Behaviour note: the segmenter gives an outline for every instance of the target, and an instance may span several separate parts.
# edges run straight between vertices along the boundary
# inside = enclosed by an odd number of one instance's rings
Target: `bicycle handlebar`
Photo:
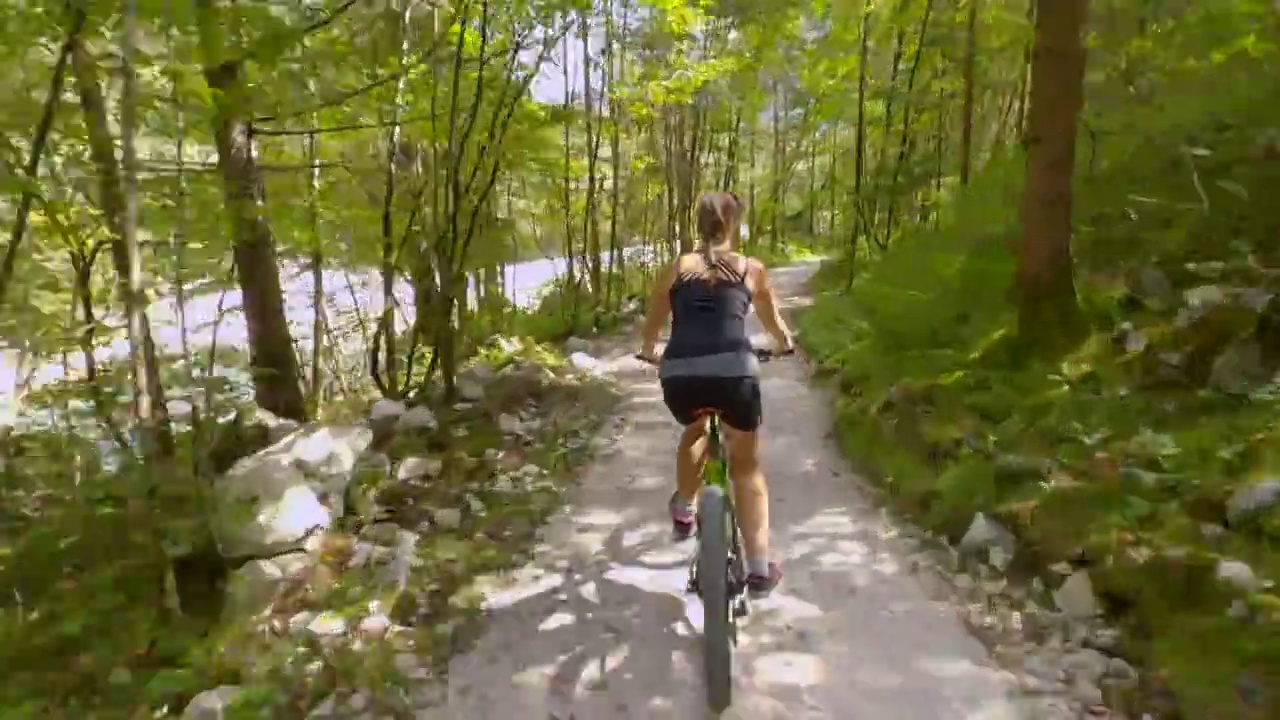
[[[779,357],[794,355],[797,351],[793,348],[782,351],[778,351],[767,348],[752,347],[752,353],[762,362],[766,362]],[[633,358],[654,366],[658,366],[660,361],[645,357],[638,353],[634,353]]]

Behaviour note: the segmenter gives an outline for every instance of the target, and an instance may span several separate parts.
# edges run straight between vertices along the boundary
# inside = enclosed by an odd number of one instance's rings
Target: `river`
[[[248,333],[241,307],[242,297],[238,287],[226,291],[212,290],[194,291],[185,301],[185,321],[187,341],[193,349],[210,347],[215,337],[219,347],[248,348]],[[326,316],[336,325],[354,318],[358,306],[368,322],[375,319],[382,309],[381,277],[377,271],[326,270],[323,274]],[[313,285],[310,271],[301,265],[282,262],[281,273],[286,315],[294,338],[305,353],[310,350],[313,319],[312,295]],[[537,303],[546,284],[565,271],[564,258],[543,258],[507,265],[505,281],[508,297],[518,306],[529,308]],[[183,329],[175,296],[167,296],[151,303],[147,310],[155,341],[162,353],[181,354]],[[13,395],[18,382],[18,350],[0,348],[0,426],[20,423]],[[64,368],[60,360],[40,365],[29,383],[33,389],[64,378]],[[123,337],[98,349],[94,356],[100,364],[127,359],[129,342]],[[412,289],[406,281],[397,283],[396,295],[400,305],[399,324],[404,328],[413,317]],[[215,372],[248,391],[248,374],[235,368],[216,367]],[[83,373],[84,361],[79,352],[68,353],[68,362],[73,374]],[[359,344],[359,333],[352,336],[352,343]]]

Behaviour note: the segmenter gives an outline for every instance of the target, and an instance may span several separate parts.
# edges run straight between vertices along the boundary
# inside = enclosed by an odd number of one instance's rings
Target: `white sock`
[[[686,501],[677,494],[673,504],[673,508],[679,517],[686,517],[694,514],[695,507],[693,502]]]
[[[769,564],[767,558],[754,558],[748,557],[747,562],[749,574],[761,577],[768,577],[769,573]]]

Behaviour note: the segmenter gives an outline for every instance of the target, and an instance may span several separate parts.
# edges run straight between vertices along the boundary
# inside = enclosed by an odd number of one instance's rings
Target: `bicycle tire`
[[[731,703],[732,687],[731,608],[730,604],[728,578],[729,574],[729,512],[723,488],[708,485],[701,492],[698,505],[701,524],[698,555],[698,584],[702,601],[704,621],[703,643],[704,672],[708,703],[715,712],[723,712]]]

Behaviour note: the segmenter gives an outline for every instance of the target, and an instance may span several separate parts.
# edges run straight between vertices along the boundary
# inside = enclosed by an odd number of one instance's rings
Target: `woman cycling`
[[[641,356],[653,362],[657,338],[670,313],[673,327],[659,366],[665,405],[684,428],[676,455],[677,487],[668,504],[677,539],[687,539],[694,527],[694,501],[700,489],[709,419],[696,417],[696,411],[706,408],[718,409],[724,426],[734,497],[748,563],[748,589],[756,598],[770,593],[782,579],[780,568],[769,560],[769,523],[767,485],[758,458],[762,406],[758,361],[748,337],[745,321],[753,302],[765,327],[783,352],[793,349],[790,334],[776,307],[765,267],[759,261],[734,252],[743,206],[736,193],[712,192],[700,197],[694,214],[701,245],[697,252],[682,254],[656,281],[643,329]]]

